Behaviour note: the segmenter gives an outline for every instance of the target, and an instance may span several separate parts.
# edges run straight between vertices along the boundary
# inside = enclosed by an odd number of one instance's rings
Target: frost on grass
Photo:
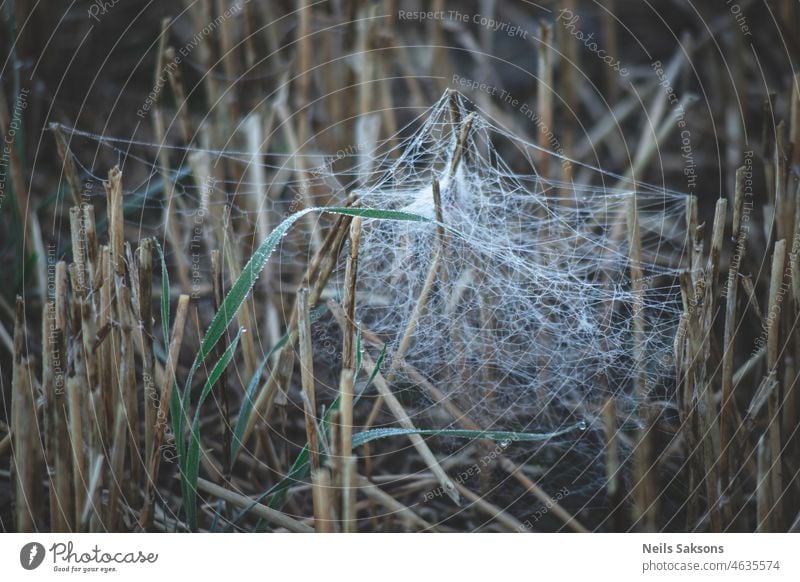
[[[526,431],[556,430],[583,418],[590,424],[590,432],[566,442],[555,459],[584,460],[593,459],[602,473],[600,410],[614,396],[622,427],[633,428],[639,423],[638,406],[642,400],[668,397],[673,384],[672,346],[680,313],[676,271],[684,241],[682,229],[686,197],[645,186],[617,189],[602,185],[619,181],[601,170],[581,168],[596,185],[565,184],[536,175],[536,148],[488,121],[460,96],[445,96],[430,112],[420,129],[377,163],[378,170],[359,194],[364,206],[408,211],[436,218],[432,183],[440,183],[442,222],[458,233],[441,236],[435,223],[369,221],[365,223],[360,246],[357,315],[364,327],[379,335],[396,354],[408,329],[412,335],[404,359],[453,400],[462,411],[485,429]],[[641,240],[641,261],[632,265],[627,217],[631,203],[635,205]],[[438,266],[423,310],[418,305],[433,264]],[[415,384],[395,363],[399,388]],[[504,158],[525,163],[506,164]]]

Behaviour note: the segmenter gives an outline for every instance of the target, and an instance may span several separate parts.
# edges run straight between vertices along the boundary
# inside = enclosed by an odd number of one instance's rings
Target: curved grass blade
[[[570,433],[574,431],[582,431],[586,429],[586,421],[581,421],[573,425],[556,431],[544,433],[497,431],[481,431],[458,429],[429,429],[385,428],[373,429],[353,435],[353,447],[357,447],[376,440],[391,437],[413,434],[471,439],[486,439],[501,442],[544,442]]]
[[[160,304],[164,349],[165,355],[168,351],[169,339],[170,298],[170,284],[168,271],[166,265],[163,251],[157,239],[153,238],[154,243],[159,255],[161,266],[161,291]]]
[[[423,216],[407,212],[389,210],[348,208],[324,208],[315,207],[302,210],[292,215],[279,224],[259,246],[248,261],[241,273],[231,287],[203,337],[200,348],[190,369],[184,387],[183,401],[189,402],[192,383],[194,376],[232,321],[256,282],[266,263],[282,238],[296,221],[308,213],[315,212],[345,215],[386,220],[425,222],[434,222],[433,220]],[[179,417],[177,434],[183,430],[183,413]]]
[[[274,509],[281,506],[289,488],[306,478],[310,471],[310,457],[309,444],[306,443],[290,469],[283,479],[254,500],[253,505],[260,503],[269,496],[273,496],[268,506]],[[380,370],[386,355],[386,345],[384,345],[377,359],[373,370],[363,388],[356,396],[354,400],[354,405],[366,391]],[[340,404],[338,395],[320,421],[320,429],[323,433],[330,428],[330,418],[333,412],[339,409]],[[230,525],[235,525],[251,508],[247,507],[233,518]],[[360,346],[356,345],[359,352]]]
[[[236,460],[239,449],[243,444],[241,440],[246,426],[253,409],[256,392],[260,384],[260,380],[267,362],[275,352],[286,344],[290,335],[287,331],[280,339],[269,351],[264,357],[253,375],[249,383],[242,402],[232,437],[231,448],[231,459]],[[312,323],[318,320],[329,309],[325,303],[310,312],[310,319]]]
[[[205,400],[231,360],[235,352],[244,329],[240,328],[234,339],[214,366],[201,392],[196,408],[189,438],[185,464],[181,466],[182,479],[185,484],[185,492],[189,495],[184,497],[184,505],[189,526],[192,531],[196,531],[197,527],[196,499],[197,483],[199,473],[200,439],[199,429],[201,408]]]

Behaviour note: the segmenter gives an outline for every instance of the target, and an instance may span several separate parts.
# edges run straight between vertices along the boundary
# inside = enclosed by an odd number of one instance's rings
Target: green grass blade
[[[201,346],[189,371],[184,387],[183,401],[189,401],[193,377],[232,321],[256,282],[265,265],[280,241],[294,223],[310,212],[321,212],[386,220],[426,222],[434,222],[423,216],[401,211],[370,209],[338,208],[307,208],[290,216],[274,229],[255,251],[230,289],[204,335]],[[178,432],[183,430],[184,414],[179,415]]]
[[[287,331],[280,339],[269,351],[264,357],[252,377],[249,383],[242,402],[232,437],[231,448],[231,459],[235,460],[239,450],[243,444],[241,440],[247,424],[253,409],[254,402],[264,368],[271,357],[276,351],[284,346],[288,342],[289,334]],[[322,315],[328,311],[327,305],[323,304],[310,312],[310,319],[312,323],[317,321]]]
[[[254,500],[253,505],[260,503],[269,496],[273,496],[269,504],[270,508],[277,508],[282,505],[286,492],[290,487],[306,478],[310,471],[310,455],[309,444],[307,441],[287,474],[283,479]],[[386,355],[386,346],[384,345],[377,359],[373,370],[363,388],[356,396],[354,402],[354,406],[371,384],[380,370]],[[321,419],[320,430],[324,432],[330,428],[330,418],[333,412],[340,408],[338,395]],[[252,506],[244,509],[232,519],[231,524],[234,524],[250,510]]]
[[[502,442],[508,441],[513,442],[544,442],[570,433],[574,431],[582,431],[586,429],[586,421],[581,421],[573,425],[556,431],[544,433],[497,431],[481,431],[457,429],[443,429],[439,430],[433,429],[384,428],[373,429],[353,435],[353,447],[357,447],[373,441],[385,438],[412,434],[471,439],[485,439]]]
[[[181,467],[182,478],[185,482],[185,489],[189,496],[183,499],[188,523],[192,531],[196,531],[197,527],[196,497],[197,483],[199,472],[200,444],[200,433],[199,429],[201,409],[202,405],[214,386],[221,376],[233,357],[244,329],[240,328],[236,336],[217,362],[208,377],[199,397],[192,424],[189,439],[185,466]]]
[[[310,468],[310,456],[309,445],[307,442],[293,464],[289,472],[275,487],[275,495],[270,503],[270,507],[275,508],[281,505],[286,492],[288,488],[307,476]],[[325,413],[320,422],[320,432],[327,433],[330,427],[332,413],[340,409],[340,396],[337,395],[329,408]],[[356,396],[353,403],[354,406],[372,382],[379,371],[386,354],[386,346],[384,345],[378,358],[372,373],[369,377],[364,387]]]
[[[154,243],[159,255],[161,266],[161,294],[160,303],[164,349],[166,355],[169,349],[169,330],[170,308],[170,284],[168,271],[166,265],[163,251],[157,239],[153,238]]]

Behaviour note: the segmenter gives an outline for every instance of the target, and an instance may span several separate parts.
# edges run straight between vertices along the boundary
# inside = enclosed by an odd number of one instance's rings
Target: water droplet
[[[585,431],[588,427],[588,423],[584,420],[580,420],[576,426],[578,430]]]
[[[501,448],[505,448],[509,446],[511,444],[510,441],[506,440],[504,440],[499,443],[499,444]]]

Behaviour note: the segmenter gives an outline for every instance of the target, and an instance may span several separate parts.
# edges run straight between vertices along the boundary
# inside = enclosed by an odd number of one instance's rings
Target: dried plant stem
[[[108,213],[108,224],[112,261],[112,265],[116,274],[123,277],[125,273],[124,246],[123,198],[122,193],[122,174],[119,168],[116,166],[109,171],[108,181],[103,184],[107,193]]]
[[[424,462],[434,474],[445,492],[455,503],[459,505],[459,495],[454,484],[446,474],[422,437],[416,434],[409,434],[409,439],[422,457]],[[389,408],[401,426],[405,428],[413,429],[414,425],[402,405],[391,390],[387,381],[378,370],[373,381],[379,394],[387,404]],[[362,356],[362,363],[367,374],[372,375],[375,370],[375,365],[370,356],[365,352]],[[341,315],[340,308],[336,308]]]
[[[769,461],[768,480],[764,485],[769,491],[768,496],[770,507],[768,526],[772,531],[780,531],[782,527],[782,517],[781,513],[783,494],[783,479],[780,410],[781,395],[777,385],[775,390],[769,395],[768,400],[767,457]],[[768,373],[779,379],[778,363],[780,334],[780,314],[784,291],[784,269],[786,257],[786,241],[782,239],[775,242],[770,283],[768,307],[768,320],[766,361]]]
[[[184,294],[179,297],[170,343],[166,369],[163,378],[160,394],[160,400],[154,434],[154,447],[152,451],[147,451],[150,455],[150,472],[151,479],[148,485],[144,505],[139,516],[139,524],[141,528],[146,529],[150,522],[152,514],[153,494],[157,482],[160,463],[160,450],[166,428],[167,418],[173,387],[176,382],[176,372],[177,364],[184,333],[190,298]]]
[[[82,518],[84,511],[84,501],[88,485],[88,479],[87,468],[84,451],[83,426],[80,401],[81,393],[85,393],[84,385],[78,376],[72,376],[67,379],[67,393],[69,413],[69,433],[73,464],[72,469],[75,516],[75,525],[82,524]]]
[[[519,467],[506,457],[500,457],[500,466],[524,485],[528,491],[536,497],[542,503],[549,507],[552,507],[551,511],[571,529],[576,532],[583,533],[588,533],[588,530],[553,499],[542,489],[535,483],[529,479]]]
[[[436,527],[425,520],[418,515],[410,508],[402,504],[393,497],[381,489],[364,476],[359,475],[357,481],[358,489],[366,496],[373,501],[382,505],[388,510],[397,515],[406,523],[409,528],[430,531],[437,531]]]
[[[138,304],[138,339],[143,358],[142,367],[142,376],[144,387],[144,402],[145,466],[148,482],[151,480],[150,467],[147,456],[153,451],[158,397],[155,381],[155,375],[152,315],[153,254],[153,239],[145,239],[140,243],[137,253],[138,261],[138,290],[137,294]]]
[[[80,205],[81,193],[81,183],[77,171],[73,157],[70,155],[69,146],[61,131],[61,126],[57,123],[53,123],[49,126],[53,133],[57,148],[57,152],[62,165],[62,169],[65,175],[70,191],[72,198],[73,205],[77,206]]]
[[[124,404],[120,402],[117,407],[115,415],[110,466],[112,478],[114,482],[111,487],[108,505],[107,522],[109,531],[113,532],[118,530],[119,516],[119,506],[120,498],[125,498],[124,480],[125,449],[127,445],[126,433],[127,415]]]
[[[12,468],[15,498],[15,514],[16,532],[33,532],[43,527],[41,511],[42,444],[39,433],[35,389],[33,383],[33,366],[26,353],[25,338],[25,306],[21,297],[17,297],[14,338],[15,348],[12,375],[11,427],[12,433]]]
[[[298,346],[300,361],[301,380],[304,405],[304,414],[307,439],[312,470],[320,468],[317,432],[315,385],[311,336],[310,308],[308,301],[308,291],[305,287],[298,291],[297,300],[298,324]]]
[[[502,525],[508,532],[522,532],[527,528],[518,520],[499,507],[487,501],[460,483],[456,482],[456,486],[461,494],[477,509]]]
[[[357,457],[351,454],[341,456],[341,477],[342,505],[342,531],[345,533],[353,533],[357,531],[356,491]]]
[[[734,359],[735,337],[738,325],[737,320],[738,279],[740,262],[745,253],[748,230],[741,229],[741,218],[744,201],[744,183],[746,168],[741,166],[736,173],[736,185],[734,197],[733,220],[733,236],[736,246],[729,268],[726,288],[726,302],[721,387],[722,395],[719,424],[720,436],[720,477],[723,484],[723,490],[728,490],[733,486],[731,468],[733,464],[733,455],[732,442],[735,404],[733,395],[735,387],[733,380],[734,374]]]
[[[539,125],[537,167],[538,173],[546,179],[551,178],[549,150],[553,149],[548,137],[553,130],[553,96],[555,91],[553,81],[554,48],[553,29],[552,24],[542,21],[539,26],[538,60],[537,71],[537,111],[542,121]],[[569,67],[575,66],[570,63]]]
[[[314,511],[314,522],[316,533],[330,533],[334,532],[334,518],[331,500],[331,481],[330,470],[326,468],[321,468],[311,472],[312,484],[312,492]]]
[[[465,428],[471,430],[482,430],[479,425],[472,420],[445,396],[441,391],[426,380],[418,370],[404,360],[399,360],[398,365],[402,367],[408,378],[420,386],[433,401],[443,406],[454,419]],[[513,469],[510,474],[526,487],[526,489],[540,500],[545,499],[544,503],[551,503],[560,509],[553,514],[560,518],[573,530],[581,532],[589,531],[539,487],[530,481],[519,468],[507,459],[506,470]],[[368,330],[362,328],[362,333],[365,339],[375,346],[382,349],[383,344],[378,337]],[[335,315],[342,310],[329,302]],[[497,458],[504,458],[500,454]]]
[[[310,288],[308,299],[310,308],[316,305],[331,274],[337,258],[352,221],[351,217],[341,217],[327,236],[320,250],[311,262],[303,279],[302,286]],[[273,368],[267,381],[258,394],[254,406],[243,433],[242,443],[248,439],[258,418],[269,418],[281,377],[280,373],[281,365],[280,360],[291,356],[298,338],[296,312],[295,310],[289,323],[287,332],[288,336],[287,342],[280,352],[278,365]]]
[[[213,483],[202,478],[199,478],[197,483],[198,489],[225,501],[237,507],[243,508],[247,508],[249,512],[261,519],[276,526],[284,528],[289,531],[299,533],[312,533],[313,529],[283,513],[259,503],[254,502],[251,498],[242,495]]]

